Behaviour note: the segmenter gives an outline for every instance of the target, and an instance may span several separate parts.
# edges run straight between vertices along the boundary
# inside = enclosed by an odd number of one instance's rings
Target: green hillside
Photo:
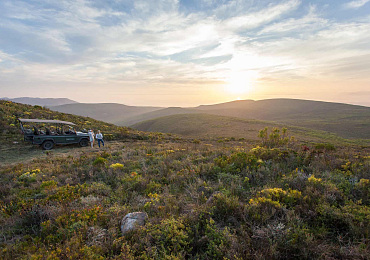
[[[47,107],[61,105],[77,103],[76,101],[66,98],[37,98],[29,97],[9,98],[1,98],[0,96],[0,100],[4,100],[11,101],[17,103],[32,105],[46,106]]]
[[[158,110],[152,112],[144,113],[143,114],[128,118],[127,119],[123,121],[118,123],[118,125],[122,125],[129,126],[133,125],[137,123],[152,119],[158,118],[166,116],[182,114],[187,114],[200,113],[202,112],[191,108],[171,107],[168,108],[166,108]]]
[[[209,140],[165,139],[150,139],[144,140],[130,139],[109,141],[104,148],[98,149],[64,147],[29,160],[19,157],[11,163],[0,161],[0,259],[210,259],[214,260],[235,259],[367,259],[370,254],[369,234],[370,226],[370,159],[368,147],[315,144],[286,141],[278,136],[272,136],[263,142],[243,140],[221,142]],[[57,115],[51,111],[33,107],[1,102],[3,128],[8,126],[3,122],[15,122],[7,116],[14,114]],[[122,219],[131,212],[147,213],[147,218],[141,227],[126,233],[121,230]],[[83,123],[86,119],[58,113],[62,119]],[[103,124],[92,120],[91,124]]]
[[[251,140],[255,140],[258,139],[258,132],[265,127],[273,128],[274,127],[287,127],[292,135],[303,141],[322,142],[331,142],[344,144],[355,143],[367,145],[370,145],[370,140],[348,140],[332,133],[322,131],[276,123],[270,121],[250,120],[233,117],[222,116],[207,114],[181,114],[162,117],[138,123],[132,126],[132,128],[144,131],[158,132],[179,134],[187,137],[208,138],[228,137],[229,138],[243,138]]]
[[[344,138],[357,138],[370,139],[370,108],[366,107],[346,104],[306,100],[284,99],[268,99],[270,100],[251,101],[253,100],[236,101],[220,104],[205,106],[199,106],[198,109],[207,113],[251,119],[255,119],[272,121],[319,130],[327,131],[335,133]]]
[[[93,129],[94,131],[101,130],[106,140],[139,139],[152,138],[155,136],[149,134],[140,132],[136,130],[125,127],[118,126],[90,118],[57,112],[40,106],[34,106],[11,102],[11,101],[0,100],[0,140],[1,144],[0,151],[0,161],[15,161],[19,158],[32,158],[33,154],[41,155],[43,153],[38,146],[34,146],[24,142],[23,139],[20,128],[18,118],[56,119],[75,123],[79,129]]]
[[[56,111],[84,116],[88,116],[95,119],[123,126],[130,126],[148,120],[171,115],[202,113],[235,117],[246,119],[251,119],[269,121],[308,128],[316,130],[328,131],[334,133],[343,138],[366,139],[370,139],[370,108],[366,107],[346,104],[316,101],[292,99],[270,99],[257,101],[249,100],[235,101],[212,105],[204,105],[192,108],[171,107],[167,108],[153,107],[138,107],[107,103],[108,104],[86,104],[80,103],[67,105],[57,106],[50,108]]]

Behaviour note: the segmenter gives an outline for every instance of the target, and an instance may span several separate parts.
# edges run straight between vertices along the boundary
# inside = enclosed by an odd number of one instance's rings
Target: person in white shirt
[[[94,142],[94,134],[93,130],[90,129],[88,132],[91,146],[91,148],[93,148]]]
[[[96,135],[96,140],[97,138],[99,149],[100,147],[100,143],[102,143],[104,147],[103,135],[102,135],[100,130],[98,130],[98,133]]]

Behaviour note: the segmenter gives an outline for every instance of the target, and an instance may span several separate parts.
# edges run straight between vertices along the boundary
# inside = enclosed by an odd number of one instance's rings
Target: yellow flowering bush
[[[322,182],[322,179],[321,178],[317,178],[313,175],[311,175],[308,179],[308,181],[309,183],[318,184]]]
[[[123,169],[124,167],[124,165],[119,163],[114,163],[116,164],[112,164],[111,163],[110,168],[115,169]]]

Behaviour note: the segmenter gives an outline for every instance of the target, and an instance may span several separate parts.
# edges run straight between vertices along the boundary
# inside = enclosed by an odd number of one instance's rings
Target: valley
[[[45,108],[0,101],[2,138],[0,174],[0,259],[42,259],[46,256],[55,259],[273,259],[299,258],[304,259],[335,258],[352,258],[365,259],[369,254],[370,192],[370,146],[364,142],[328,137],[326,133],[289,126],[286,133],[283,125],[269,122],[203,114],[170,115],[136,127],[151,130],[163,126],[182,135],[140,131],[109,124],[89,118],[56,112]],[[70,120],[82,127],[102,130],[106,138],[106,146],[101,148],[58,146],[52,151],[42,151],[39,147],[23,143],[17,124],[17,117]],[[127,233],[123,233],[121,225],[126,214],[140,211],[147,216],[144,224]],[[185,122],[186,127],[181,127],[180,122]]]

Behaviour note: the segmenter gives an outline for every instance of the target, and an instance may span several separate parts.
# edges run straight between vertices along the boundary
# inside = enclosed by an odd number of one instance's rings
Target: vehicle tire
[[[81,139],[79,143],[79,144],[81,147],[85,147],[88,146],[89,142],[87,139]]]
[[[42,143],[42,149],[45,150],[49,150],[53,149],[54,145],[54,142],[49,140],[45,141]]]

